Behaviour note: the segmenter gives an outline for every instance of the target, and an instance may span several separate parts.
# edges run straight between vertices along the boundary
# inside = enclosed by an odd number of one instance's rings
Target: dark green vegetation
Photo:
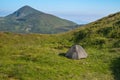
[[[66,33],[50,35],[32,34],[18,34],[6,32],[0,33],[0,79],[3,80],[120,80],[120,13],[117,13],[104,18],[97,21],[89,24],[85,26],[72,31],[70,31]],[[89,55],[87,59],[77,60],[72,60],[65,57],[64,56],[65,52],[74,44],[78,44],[82,45],[88,54]]]
[[[68,31],[77,27],[79,26],[76,26],[77,24],[71,21],[70,21],[63,19],[57,17],[52,15],[41,12],[32,8],[28,6],[25,6],[21,8],[12,14],[9,15],[3,18],[0,18],[0,31],[7,31],[21,33],[46,33],[44,34],[51,33],[49,34],[54,33],[58,33]]]

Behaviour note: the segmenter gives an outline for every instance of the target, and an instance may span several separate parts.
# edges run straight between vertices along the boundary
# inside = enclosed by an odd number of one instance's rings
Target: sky
[[[51,14],[55,15],[59,17],[73,21],[79,24],[84,24],[95,21],[96,20],[108,15],[111,14],[115,13],[120,11],[120,0],[0,0],[0,17],[2,17],[12,13],[18,9],[26,5],[30,6],[40,11]]]

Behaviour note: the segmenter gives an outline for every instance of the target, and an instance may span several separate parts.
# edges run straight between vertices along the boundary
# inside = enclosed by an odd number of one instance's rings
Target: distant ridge
[[[50,14],[47,14],[43,12],[37,10],[31,7],[26,5],[27,6],[24,6],[13,13],[4,17],[4,19],[0,19],[0,31],[8,31],[12,32],[25,33],[42,33],[47,34],[56,33],[68,31],[77,27],[79,26],[76,26],[77,24],[71,21],[70,21],[63,19],[60,18]]]

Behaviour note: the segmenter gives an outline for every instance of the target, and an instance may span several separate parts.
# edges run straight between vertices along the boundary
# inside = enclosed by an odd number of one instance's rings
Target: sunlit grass
[[[61,54],[65,54],[71,45],[73,45],[74,44],[70,42],[66,40],[66,41],[58,36],[38,35],[30,35],[8,34],[3,34],[0,38],[0,79],[3,80],[114,80],[114,76],[111,69],[112,60],[120,56],[120,53],[115,51],[110,52],[109,49],[100,49],[96,48],[84,47],[89,56],[88,57],[87,59],[77,60],[72,60],[67,58],[63,55],[59,55]]]

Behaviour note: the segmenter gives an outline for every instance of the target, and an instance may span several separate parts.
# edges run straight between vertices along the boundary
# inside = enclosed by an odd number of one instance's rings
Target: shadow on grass
[[[59,56],[63,57],[67,57],[65,55],[67,54],[64,53],[60,53]]]
[[[115,80],[120,80],[120,58],[116,58],[118,59],[113,60],[111,66],[111,67],[114,77]]]

